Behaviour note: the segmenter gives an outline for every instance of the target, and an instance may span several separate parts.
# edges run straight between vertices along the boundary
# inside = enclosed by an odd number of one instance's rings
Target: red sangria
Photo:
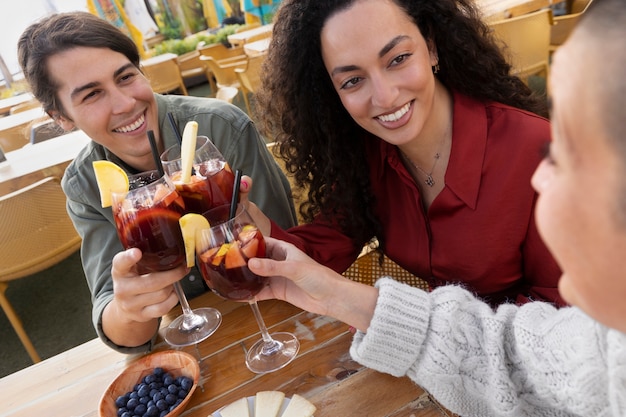
[[[211,210],[203,214],[212,227],[196,231],[195,247],[200,271],[207,284],[215,293],[224,298],[239,301],[247,301],[251,306],[263,338],[249,348],[246,357],[246,365],[252,372],[263,373],[274,371],[285,366],[295,358],[299,349],[299,342],[293,334],[285,332],[269,333],[264,322],[254,296],[259,293],[267,282],[267,278],[258,276],[250,271],[247,265],[249,258],[266,256],[266,247],[264,238],[243,206],[239,205],[233,218],[229,219],[230,203]]]
[[[216,246],[209,245],[205,250],[199,250],[198,256],[200,270],[208,285],[213,291],[224,298],[233,300],[246,301],[254,297],[264,286],[266,279],[251,272],[247,266],[247,261],[253,257],[265,257],[265,243],[261,234],[257,227],[251,223],[237,222],[233,228],[228,230],[228,236],[214,241]],[[215,239],[218,234],[214,234]]]
[[[178,220],[185,212],[185,204],[167,175],[161,177],[157,171],[149,171],[129,177],[130,190],[126,193],[113,193],[113,211],[118,235],[122,244],[126,248],[138,248],[142,251],[143,255],[137,266],[140,274],[156,271],[163,271],[175,268],[185,262],[185,252],[183,239]]]
[[[161,155],[161,160],[166,173],[172,178],[177,190],[184,200],[187,212],[201,214],[215,207],[230,203],[233,193],[234,175],[230,167],[221,154],[206,136],[198,136],[196,142],[196,150],[194,156],[193,173],[189,182],[184,184],[181,180],[181,172],[182,166],[180,145],[172,146]]]

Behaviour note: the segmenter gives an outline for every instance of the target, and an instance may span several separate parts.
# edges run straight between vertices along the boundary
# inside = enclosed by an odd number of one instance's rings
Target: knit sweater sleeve
[[[379,297],[373,318],[367,333],[357,332],[351,348],[352,357],[365,366],[396,376],[407,376],[428,391],[449,410],[464,416],[529,416],[610,415],[608,394],[612,385],[607,362],[611,355],[609,331],[589,318],[576,308],[555,309],[551,304],[537,302],[522,306],[502,305],[495,311],[463,289],[453,286],[442,287],[430,293],[401,284],[389,278],[382,278],[377,283]]]

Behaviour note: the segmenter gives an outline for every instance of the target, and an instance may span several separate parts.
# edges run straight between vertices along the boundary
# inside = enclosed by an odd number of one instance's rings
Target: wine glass
[[[246,355],[246,365],[254,373],[266,373],[281,369],[295,358],[299,350],[299,341],[292,333],[280,332],[269,334],[254,296],[267,284],[267,278],[256,275],[248,269],[247,262],[251,257],[266,257],[265,242],[261,233],[245,209],[244,205],[238,205],[235,216],[229,220],[230,203],[208,211],[204,215],[211,225],[210,229],[198,230],[196,237],[196,253],[201,273],[210,288],[222,298],[238,301],[247,301],[251,307],[263,337],[249,349]]]
[[[118,235],[122,244],[126,249],[136,247],[142,251],[142,258],[137,264],[137,270],[139,274],[173,269],[183,264],[186,260],[184,243],[178,219],[185,213],[185,203],[167,174],[161,176],[158,171],[147,171],[129,177],[129,191],[124,193],[112,193],[114,218]],[[177,318],[166,328],[164,336],[166,341],[173,346],[185,346],[198,343],[213,334],[221,323],[222,318],[218,310],[211,308],[190,309],[180,282],[175,282],[174,287],[183,311],[182,315]]]
[[[194,153],[193,168],[190,182],[185,184],[181,180],[182,165],[180,144],[174,145],[162,153],[160,157],[165,173],[169,175],[176,186],[177,190],[185,202],[186,213],[202,214],[215,207],[230,203],[232,199],[234,183],[234,175],[229,165],[221,153],[207,137],[198,135],[196,139],[196,148]]]

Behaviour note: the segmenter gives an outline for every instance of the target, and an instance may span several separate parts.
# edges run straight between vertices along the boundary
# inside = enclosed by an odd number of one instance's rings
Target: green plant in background
[[[214,33],[211,33],[204,31],[194,34],[183,39],[169,39],[155,45],[153,55],[160,55],[166,53],[173,53],[179,55],[196,50],[199,44],[208,45],[218,43],[228,43],[227,36],[234,33],[241,25],[228,25],[218,30]]]

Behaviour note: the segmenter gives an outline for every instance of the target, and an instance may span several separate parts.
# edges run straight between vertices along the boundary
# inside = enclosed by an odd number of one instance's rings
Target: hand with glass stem
[[[256,295],[257,300],[274,299],[283,300],[307,311],[332,317],[365,332],[369,326],[374,312],[378,295],[378,288],[355,282],[316,262],[292,244],[272,238],[266,237],[267,258],[253,258],[248,261],[248,266],[253,273],[262,276],[269,277],[269,285]]]
[[[143,255],[139,249],[133,248],[118,253],[113,257],[111,272],[113,283],[113,298],[104,309],[102,322],[104,332],[111,341],[121,346],[133,347],[143,345],[153,338],[159,327],[159,318],[166,314],[180,302],[172,284],[181,280],[190,271],[184,265],[167,271],[157,272],[141,275],[136,272],[136,265]]]

